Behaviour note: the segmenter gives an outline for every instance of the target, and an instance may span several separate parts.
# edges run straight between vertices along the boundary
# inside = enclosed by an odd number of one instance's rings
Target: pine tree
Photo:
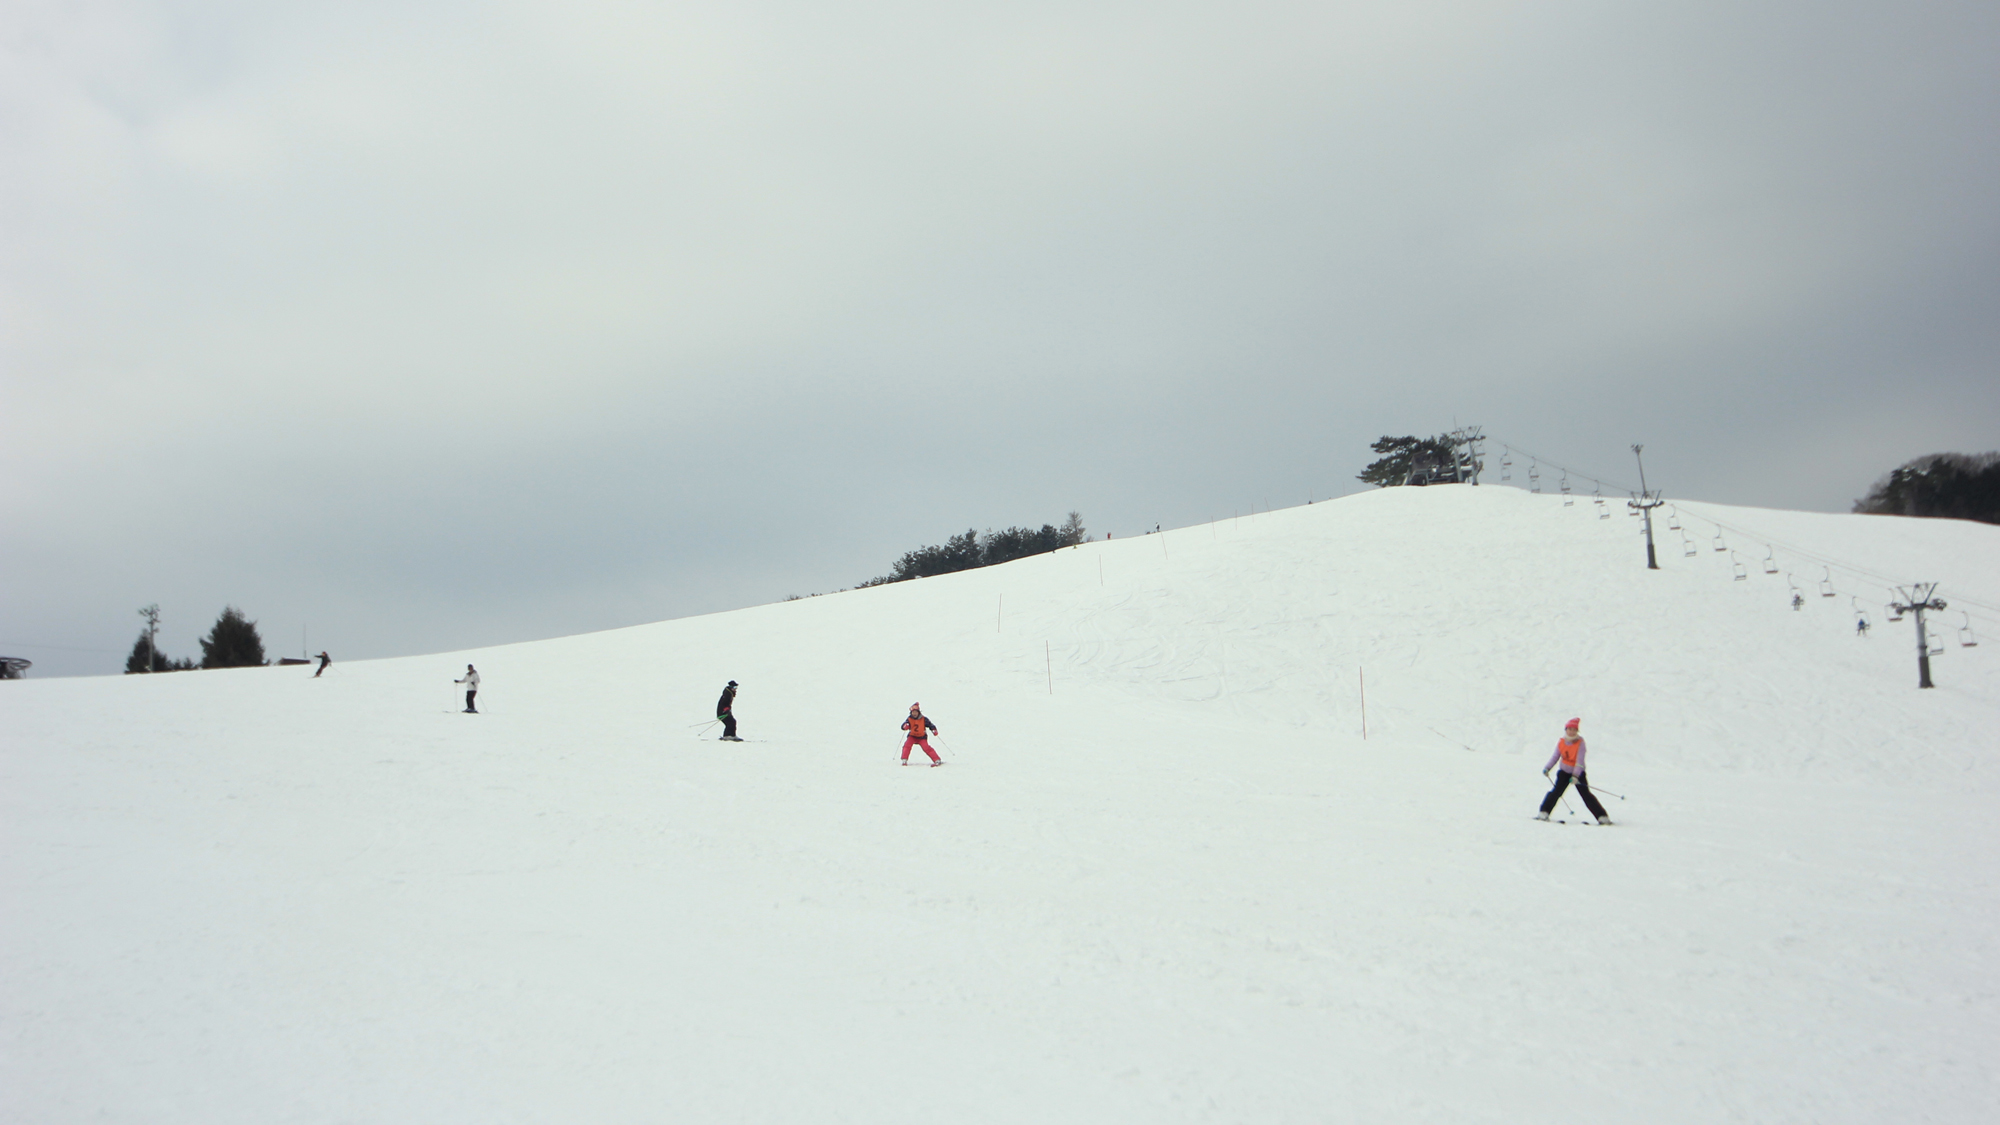
[[[1454,464],[1455,450],[1448,434],[1420,440],[1412,435],[1397,437],[1385,435],[1370,446],[1373,452],[1386,455],[1368,465],[1357,477],[1363,482],[1379,487],[1398,486],[1407,482],[1413,465],[1448,466]]]
[[[200,641],[203,654],[200,666],[205,669],[254,666],[261,666],[267,663],[262,642],[255,623],[245,618],[241,611],[232,606],[226,608],[218,618],[209,635]]]
[[[1072,509],[1058,532],[1058,545],[1064,547],[1077,545],[1088,541],[1088,535],[1079,512]]]
[[[166,671],[170,670],[167,659],[155,649],[152,637],[148,631],[142,630],[136,641],[125,665],[125,672],[129,674]]]

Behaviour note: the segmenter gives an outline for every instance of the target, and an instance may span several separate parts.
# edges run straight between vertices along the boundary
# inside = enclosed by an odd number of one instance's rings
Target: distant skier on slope
[[[933,750],[928,741],[928,734],[932,732],[941,733],[934,723],[921,713],[920,704],[912,703],[908,716],[900,728],[908,733],[902,749],[901,764],[906,766],[912,746],[920,746],[930,758],[932,767],[943,765],[938,754]]]
[[[717,706],[715,717],[724,723],[724,733],[720,736],[720,740],[735,741],[744,741],[736,735],[737,726],[733,711],[733,701],[737,694],[738,685],[736,681],[730,680],[720,696]]]
[[[330,666],[331,662],[329,655],[323,650],[316,658],[321,662],[314,674],[313,678],[319,678],[322,673]]]
[[[1566,724],[1564,734],[1542,772],[1548,777],[1550,768],[1561,767],[1554,779],[1555,784],[1541,804],[1537,819],[1548,821],[1553,808],[1573,781],[1582,800],[1601,826],[1613,824],[1605,810],[1590,791],[1585,772],[1586,745],[1579,732],[1580,719],[1573,718]]]
[[[453,682],[465,684],[466,688],[464,713],[477,713],[475,705],[475,699],[480,683],[480,676],[472,664],[468,663],[466,675]]]

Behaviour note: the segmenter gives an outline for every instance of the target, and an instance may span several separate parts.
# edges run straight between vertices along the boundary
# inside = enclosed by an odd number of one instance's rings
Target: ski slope
[[[1999,639],[1960,649],[1957,610],[1942,615],[1936,691],[1917,691],[1912,625],[1883,619],[1881,576],[1940,581],[1940,597],[2000,606],[2000,527],[1679,504],[1695,555],[1662,528],[1660,572],[1645,571],[1636,521],[1501,487],[1400,489],[1057,552],[973,572],[540,643],[334,666],[0,684],[0,1120],[27,1122],[649,1122],[1992,1121],[2000,1111]],[[1615,828],[1534,822],[1543,762],[1568,717],[1579,716]],[[946,768],[898,767],[899,721],[914,700],[941,726]],[[696,736],[727,679],[740,680],[741,746]],[[465,662],[482,671],[481,716],[458,714]],[[1854,605],[1873,614],[1872,636],[1854,636]]]

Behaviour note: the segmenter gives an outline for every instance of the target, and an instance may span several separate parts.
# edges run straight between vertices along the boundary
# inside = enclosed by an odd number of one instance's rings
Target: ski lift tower
[[[1929,652],[1924,615],[1926,610],[1941,611],[1946,608],[1946,602],[1934,597],[1937,582],[1915,584],[1909,588],[1898,587],[1899,601],[1890,606],[1898,613],[1914,613],[1916,620],[1916,635],[1921,689],[1934,688],[1930,673]]]
[[[1483,467],[1480,446],[1484,439],[1481,426],[1471,426],[1454,430],[1451,436],[1453,448],[1453,477],[1456,482],[1478,484],[1478,474]]]
[[[1632,444],[1632,449],[1638,462],[1642,488],[1638,496],[1627,502],[1628,506],[1644,518],[1647,568],[1655,570],[1660,569],[1657,562],[1650,511],[1664,503],[1659,493],[1646,491],[1643,469],[1642,444]]]

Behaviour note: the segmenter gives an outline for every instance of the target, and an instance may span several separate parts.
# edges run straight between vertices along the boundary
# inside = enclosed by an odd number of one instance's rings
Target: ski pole
[[[720,719],[715,719],[703,724],[699,724],[700,728],[696,733],[699,738],[706,730],[720,722]]]
[[[1625,796],[1593,786],[1592,791],[1596,793],[1602,793],[1606,795],[1612,796],[1622,801],[1627,799]]]

